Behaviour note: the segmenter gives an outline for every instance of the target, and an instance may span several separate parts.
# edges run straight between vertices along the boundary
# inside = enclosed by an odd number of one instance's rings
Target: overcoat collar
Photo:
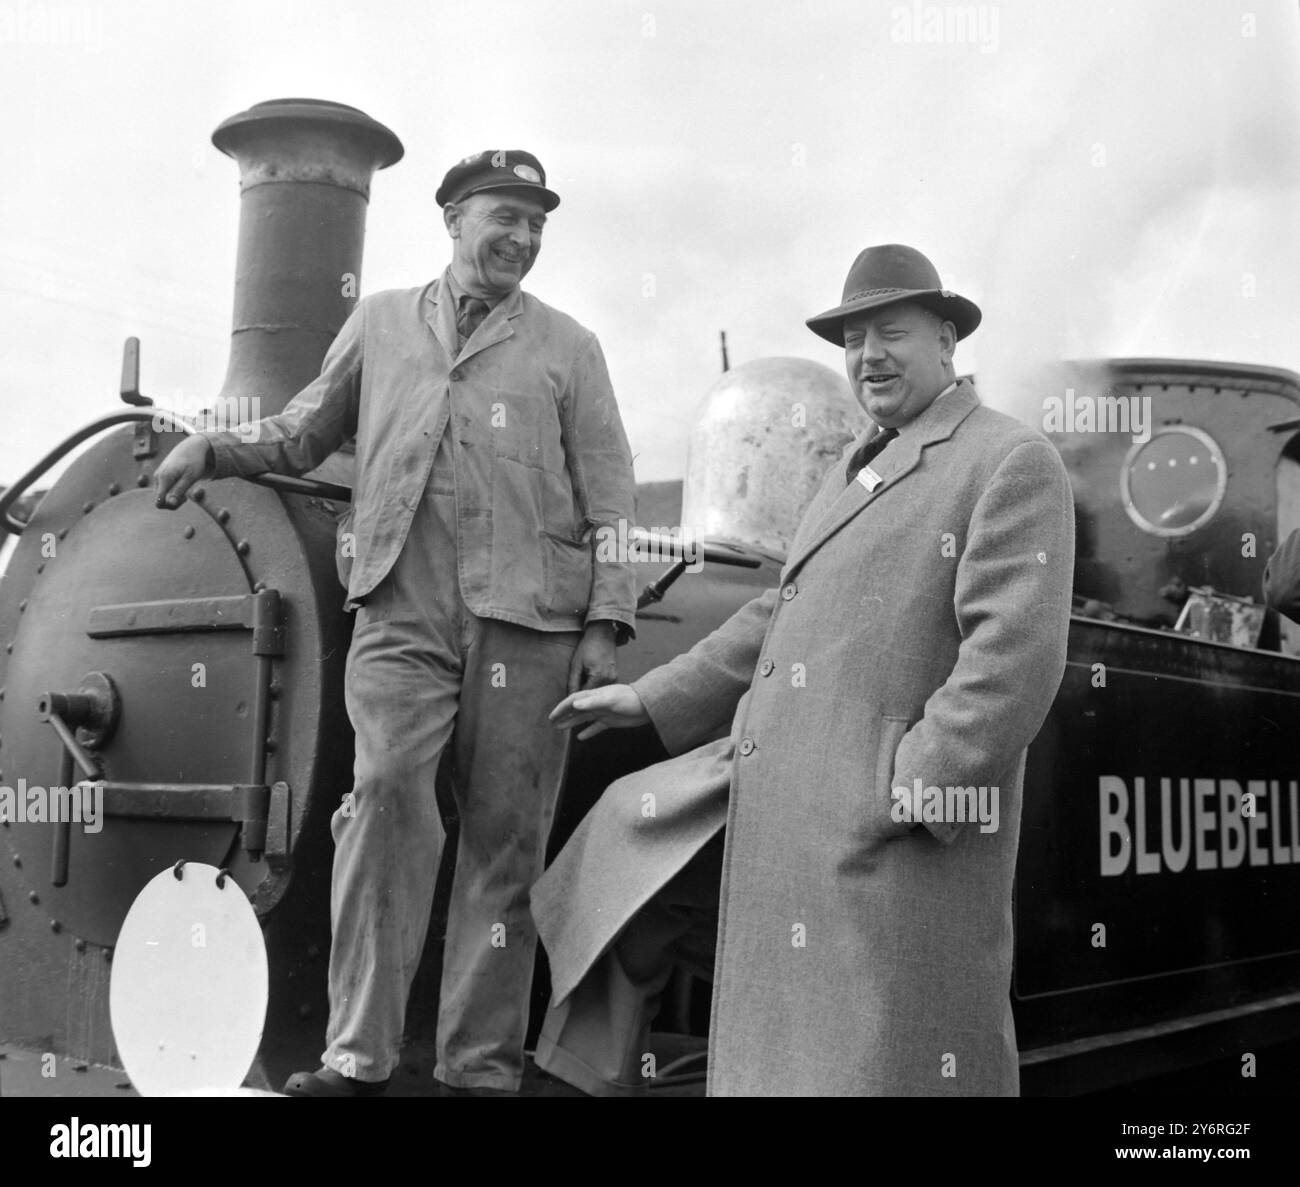
[[[860,447],[883,431],[874,423],[856,439],[831,470],[827,499],[821,501],[822,515],[812,533],[787,559],[787,576],[860,511],[898,483],[918,465],[924,449],[951,436],[958,426],[980,403],[970,381],[962,379],[954,390],[934,402],[901,432],[870,465],[881,480],[870,493],[860,481],[846,482],[850,461]]]
[[[512,336],[514,332],[512,321],[520,315],[523,309],[522,290],[517,288],[490,310],[474,333],[460,350],[457,326],[457,311],[447,283],[450,268],[426,288],[424,317],[452,363],[463,362],[472,356]]]

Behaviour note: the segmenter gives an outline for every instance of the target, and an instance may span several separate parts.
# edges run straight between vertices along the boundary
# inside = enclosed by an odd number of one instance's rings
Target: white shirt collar
[[[932,406],[936,402],[952,392],[958,387],[960,380],[955,380],[939,393],[927,408]],[[899,434],[908,432],[915,423],[924,415],[924,411],[899,427]]]

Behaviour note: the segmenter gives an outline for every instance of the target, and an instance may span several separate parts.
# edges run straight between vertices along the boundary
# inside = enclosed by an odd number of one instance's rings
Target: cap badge
[[[520,178],[531,183],[541,184],[541,178],[537,170],[525,164],[514,165],[513,172]]]

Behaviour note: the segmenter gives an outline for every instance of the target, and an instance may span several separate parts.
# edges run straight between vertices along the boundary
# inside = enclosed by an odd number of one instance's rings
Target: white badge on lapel
[[[884,480],[881,476],[874,471],[870,466],[864,466],[862,470],[858,473],[856,480],[863,485],[868,492],[873,492]]]

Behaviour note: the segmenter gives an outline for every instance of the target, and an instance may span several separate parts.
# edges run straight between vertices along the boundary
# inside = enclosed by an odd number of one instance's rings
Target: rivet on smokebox
[[[121,491],[121,486],[117,483],[113,483],[109,486],[108,491],[110,496],[117,496]]]
[[[22,860],[20,855],[14,853],[13,858],[13,863],[16,868],[22,868]]]
[[[20,612],[24,612],[27,607],[28,603],[27,599],[23,599],[19,604],[18,608]]]
[[[231,517],[231,513],[228,508],[220,508],[216,514],[217,523],[224,524],[228,523]]]
[[[59,934],[62,930],[62,923],[56,919],[50,919],[50,929],[55,934]]]
[[[89,501],[83,504],[83,514],[89,514],[94,508],[94,503]]]
[[[143,488],[150,484],[150,476],[143,472],[138,475],[136,482],[136,486]]]
[[[39,896],[36,891],[28,891],[28,900],[33,904],[39,904],[40,901]]]
[[[187,525],[182,532],[185,539],[191,539],[195,534],[195,528],[191,525]]]
[[[248,554],[250,550],[250,543],[246,540],[240,540],[236,545],[236,551],[239,555],[244,556]]]
[[[81,938],[77,938],[74,945],[77,952],[86,952],[87,944],[85,940]]]
[[[206,497],[206,493],[205,489],[200,487],[200,488],[190,491],[189,497],[196,503],[202,503]]]

